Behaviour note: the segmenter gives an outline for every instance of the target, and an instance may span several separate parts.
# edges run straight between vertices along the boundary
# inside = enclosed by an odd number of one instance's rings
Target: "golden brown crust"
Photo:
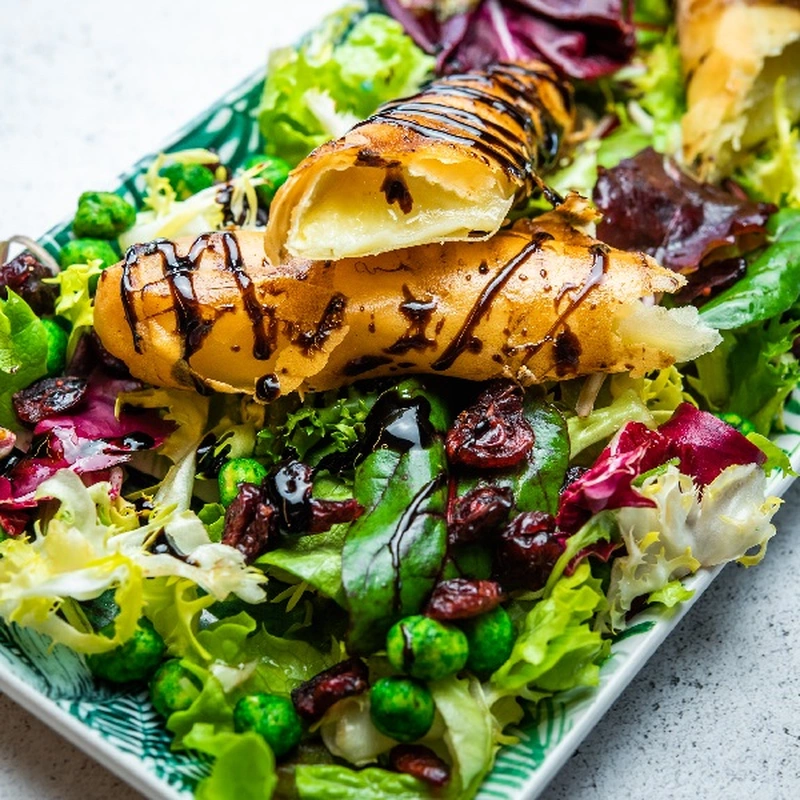
[[[677,290],[684,280],[643,255],[613,250],[571,227],[568,216],[554,212],[482,243],[453,243],[410,248],[375,257],[329,262],[298,261],[273,267],[262,256],[260,234],[248,232],[210,234],[200,240],[146,245],[103,273],[97,292],[95,327],[108,350],[125,361],[135,376],[154,384],[244,392],[267,399],[279,392],[332,389],[360,378],[422,372],[483,381],[503,374],[527,383],[604,371],[633,370],[636,374],[672,363],[671,353],[622,338],[616,328],[646,297]]]
[[[800,110],[800,2],[746,2],[742,0],[679,0],[677,19],[683,68],[687,81],[687,111],[682,124],[685,162],[695,165],[704,177],[717,178],[728,174],[736,162],[739,152],[748,149],[774,134],[773,93],[776,80],[782,75],[787,76],[788,85],[785,93],[791,114],[796,118]]]
[[[545,64],[497,65],[485,71],[445,77],[431,83],[416,96],[390,102],[341,138],[317,149],[295,169],[271,205],[266,251],[272,261],[281,261],[288,257],[337,258],[365,255],[436,241],[487,238],[498,229],[514,199],[529,194],[540,181],[536,171],[552,164],[573,123],[572,90]]]

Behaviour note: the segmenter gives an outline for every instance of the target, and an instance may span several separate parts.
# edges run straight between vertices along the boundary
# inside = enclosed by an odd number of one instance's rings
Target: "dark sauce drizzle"
[[[427,335],[427,328],[438,305],[436,299],[426,300],[421,300],[414,297],[406,284],[402,287],[405,300],[399,306],[400,313],[408,320],[409,324],[408,330],[394,343],[383,351],[391,355],[402,355],[412,350],[423,351],[436,345],[436,341]]]
[[[186,256],[178,256],[174,242],[162,239],[130,247],[125,255],[120,282],[121,296],[124,314],[132,334],[135,351],[142,354],[142,336],[139,330],[139,321],[134,304],[134,296],[137,290],[133,282],[133,271],[143,256],[159,255],[162,261],[164,277],[172,295],[176,321],[176,331],[183,341],[182,358],[186,362],[201,346],[216,320],[203,317],[201,304],[196,296],[193,283],[193,274],[197,269],[204,253],[221,243],[224,269],[232,275],[236,283],[253,330],[253,357],[259,360],[269,359],[274,350],[277,333],[277,323],[274,317],[274,308],[263,305],[258,298],[255,284],[246,272],[236,236],[228,231],[220,234],[203,234],[194,241]]]
[[[222,236],[225,269],[233,275],[243,300],[245,309],[251,322],[254,337],[253,350],[253,357],[258,360],[268,360],[273,353],[277,333],[273,310],[266,308],[259,302],[254,283],[245,271],[236,236],[226,231]]]
[[[296,342],[303,350],[306,355],[310,355],[313,351],[321,349],[332,333],[342,326],[347,303],[347,298],[342,294],[338,292],[332,295],[315,329],[300,332],[296,338]]]
[[[518,268],[534,253],[540,250],[543,243],[554,238],[550,233],[540,231],[522,249],[517,255],[504,265],[485,287],[472,307],[457,334],[445,349],[441,356],[431,364],[432,370],[441,371],[449,369],[462,352],[475,348],[473,332],[477,325],[490,308],[494,299]]]
[[[568,319],[581,305],[592,290],[603,282],[604,277],[608,269],[608,258],[609,246],[599,242],[592,245],[589,250],[592,256],[592,265],[589,273],[579,288],[574,297],[570,298],[568,305],[558,316],[545,335],[539,342],[514,347],[506,349],[506,355],[512,355],[520,351],[526,352],[523,361],[524,365],[549,342],[553,342],[557,331],[564,326]],[[570,366],[566,369],[577,368],[577,357],[580,353],[579,349],[577,355],[570,356]],[[558,361],[559,357],[557,344],[556,349],[556,368],[558,373]],[[566,342],[561,345],[565,353],[567,346]],[[557,303],[563,298],[563,291],[557,299]],[[578,340],[570,331],[572,339]],[[569,349],[574,349],[571,343]]]
[[[430,84],[416,96],[388,103],[363,124],[378,121],[408,129],[428,138],[467,146],[499,164],[509,176],[523,185],[522,195],[534,187],[542,191],[547,200],[555,205],[563,201],[561,197],[546,186],[534,171],[539,167],[549,165],[556,159],[564,131],[543,101],[537,88],[537,81],[545,80],[557,87],[567,108],[572,108],[571,90],[551,74],[515,65],[499,64],[485,71],[445,77]],[[447,97],[468,99],[478,106],[486,106],[514,123],[510,129],[493,119],[491,115],[483,115],[436,100]],[[360,155],[358,163],[373,165],[373,161]]]

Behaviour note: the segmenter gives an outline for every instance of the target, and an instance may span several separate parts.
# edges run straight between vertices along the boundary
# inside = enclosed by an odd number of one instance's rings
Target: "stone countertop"
[[[3,159],[0,199],[0,239],[14,233],[38,234],[71,213],[82,190],[111,186],[115,176],[243,78],[264,65],[268,48],[292,42],[326,10],[340,6],[339,0],[298,0],[294,4],[263,3],[141,0],[119,7],[95,0],[69,4],[53,0],[0,0],[3,42],[0,52],[0,149]],[[725,569],[543,793],[545,800],[604,800],[611,797],[674,800],[694,798],[800,798],[800,594],[796,588],[800,551],[792,540],[800,524],[800,490],[794,489],[776,519],[779,531],[763,563],[751,571],[733,565]],[[4,732],[0,746],[0,797],[18,800],[132,800],[141,796],[5,697],[0,697]]]

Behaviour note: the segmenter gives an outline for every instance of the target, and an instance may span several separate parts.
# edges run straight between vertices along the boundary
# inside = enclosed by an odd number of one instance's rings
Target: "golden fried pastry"
[[[272,203],[267,231],[267,256],[275,263],[291,258],[338,259],[374,254],[432,242],[487,239],[498,230],[515,201],[542,187],[537,171],[554,163],[573,122],[572,89],[545,64],[534,63],[526,65],[499,64],[486,70],[445,77],[432,82],[416,96],[390,102],[341,138],[317,148],[294,170]]]
[[[95,328],[107,350],[126,362],[134,376],[156,385],[248,393],[266,401],[284,392],[333,389],[360,378],[428,372],[473,380],[510,376],[525,384],[598,372],[630,371],[636,375],[702,354],[718,344],[718,333],[702,326],[694,308],[670,310],[647,303],[656,294],[678,290],[685,280],[644,255],[611,249],[574,227],[570,201],[563,208],[503,232],[485,242],[459,242],[402,249],[388,254],[333,262],[300,260],[274,266],[263,257],[263,239],[257,232],[211,233],[192,241],[159,241],[130,248],[124,261],[102,272],[96,299]]]
[[[746,2],[742,0],[678,0],[678,30],[683,67],[687,82],[687,111],[682,122],[684,158],[687,163],[694,164],[705,178],[716,179],[729,173],[735,164],[737,155],[773,135],[775,131],[774,96],[776,80],[785,75],[786,85],[784,94],[792,119],[800,119],[800,2]]]

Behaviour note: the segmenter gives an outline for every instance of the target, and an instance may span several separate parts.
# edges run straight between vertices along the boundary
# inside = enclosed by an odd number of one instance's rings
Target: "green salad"
[[[722,158],[720,150],[687,163],[683,122],[691,105],[674,11],[666,1],[637,2],[631,18],[612,1],[574,20],[523,2],[401,3],[345,6],[300,41],[271,55],[257,116],[261,139],[226,161],[206,148],[160,153],[140,174],[141,196],[87,190],[78,199],[69,239],[57,255],[26,238],[21,256],[0,249],[0,542],[0,617],[78,652],[98,683],[112,691],[145,686],[176,751],[188,751],[209,768],[194,790],[201,800],[260,798],[468,798],[476,795],[500,748],[516,741],[513,730],[549,697],[598,683],[602,665],[644,609],[671,608],[693,596],[685,577],[731,560],[750,566],[763,558],[780,501],[767,492],[770,474],[794,474],[786,454],[769,438],[783,429],[783,408],[800,380],[800,136],[790,74],[774,82],[767,135]],[[142,384],[94,331],[96,290],[105,270],[186,237],[264,230],[277,192],[308,154],[438,77],[548,60],[575,98],[576,126],[545,179],[548,189],[515,202],[508,224],[532,223],[577,191],[599,212],[585,235],[624,251],[644,253],[683,277],[680,291],[648,298],[712,328],[715,346],[698,358],[633,377],[630,371],[574,375],[524,386],[502,373],[486,383],[417,373],[342,382],[341,388],[269,397]],[[201,339],[180,273],[170,310]]]

